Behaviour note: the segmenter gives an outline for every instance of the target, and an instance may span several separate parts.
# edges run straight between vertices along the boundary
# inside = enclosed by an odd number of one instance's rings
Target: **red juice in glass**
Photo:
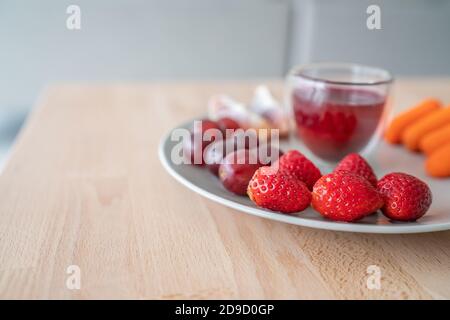
[[[355,71],[362,72],[364,68],[369,68],[364,75],[352,74],[352,65],[333,65],[331,72],[318,72],[317,65],[313,65],[312,71],[302,70],[292,73],[290,79],[289,96],[297,132],[299,138],[310,151],[319,158],[328,162],[337,162],[349,153],[362,151],[373,138],[382,120],[387,98],[389,84],[392,80],[388,73],[384,74],[382,70],[367,67],[357,66]],[[385,79],[379,79],[375,77],[385,75]],[[378,76],[377,70],[382,73]]]

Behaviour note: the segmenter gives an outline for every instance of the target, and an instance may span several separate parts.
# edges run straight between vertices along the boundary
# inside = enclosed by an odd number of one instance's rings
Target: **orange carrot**
[[[424,136],[419,140],[419,149],[427,155],[429,155],[435,150],[442,146],[443,144],[450,143],[450,121],[448,124],[443,126],[436,130],[432,131]]]
[[[395,117],[388,127],[385,133],[385,139],[389,142],[393,144],[400,143],[402,134],[406,128],[418,120],[422,118],[431,112],[441,108],[442,106],[441,102],[436,99],[430,98],[423,101],[417,105]]]
[[[450,143],[446,143],[448,144],[443,145],[437,149],[433,152],[431,154],[427,159],[425,164],[425,168],[428,174],[434,177],[450,177]]]
[[[423,118],[417,121],[411,125],[407,127],[401,136],[401,140],[408,149],[413,150],[417,150],[419,146],[419,142],[422,137],[428,133],[450,123],[450,107],[446,107],[448,108],[443,108],[430,113]]]

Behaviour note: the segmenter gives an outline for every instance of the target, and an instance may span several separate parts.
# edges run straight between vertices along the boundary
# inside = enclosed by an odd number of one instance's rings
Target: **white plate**
[[[351,232],[399,234],[406,233],[419,233],[446,230],[450,229],[450,179],[440,179],[442,180],[428,178],[423,171],[423,158],[419,155],[410,153],[398,147],[393,147],[384,143],[377,148],[370,160],[378,177],[382,177],[384,174],[395,171],[400,171],[412,174],[423,180],[429,184],[433,194],[433,203],[428,213],[416,222],[392,222],[380,213],[369,216],[355,223],[336,222],[325,219],[311,208],[294,215],[282,214],[259,208],[252,203],[247,197],[237,196],[227,191],[222,185],[219,180],[206,169],[201,167],[189,165],[175,165],[171,160],[171,149],[178,141],[171,141],[170,133],[162,139],[159,148],[159,157],[164,167],[175,179],[188,188],[209,199],[231,208],[250,214],[269,219],[302,226],[322,229]],[[192,124],[189,122],[180,126],[179,128],[187,128]],[[281,147],[284,151],[288,150],[289,146]]]

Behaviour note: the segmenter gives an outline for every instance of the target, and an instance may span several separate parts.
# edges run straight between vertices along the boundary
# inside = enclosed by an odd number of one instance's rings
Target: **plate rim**
[[[279,213],[267,211],[259,208],[254,208],[223,198],[200,187],[176,172],[172,167],[165,155],[164,148],[171,135],[172,131],[176,128],[184,128],[191,120],[171,129],[169,132],[164,134],[160,140],[158,147],[158,156],[161,163],[165,170],[177,181],[184,186],[205,198],[223,205],[227,207],[255,216],[267,219],[290,224],[317,229],[336,231],[359,233],[376,234],[413,234],[434,232],[450,230],[450,221],[446,223],[423,225],[404,225],[395,227],[382,225],[366,225],[341,222],[327,221],[317,221],[304,218],[297,216],[287,215]]]

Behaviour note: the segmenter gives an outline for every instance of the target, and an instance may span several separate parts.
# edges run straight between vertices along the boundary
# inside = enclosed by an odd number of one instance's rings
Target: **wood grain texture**
[[[223,82],[219,83],[202,83],[121,85],[57,85],[46,89],[16,142],[9,161],[0,178],[0,298],[51,298],[74,299],[105,298],[167,299],[228,298],[379,299],[450,298],[450,232],[409,235],[370,235],[318,230],[289,225],[239,213],[202,198],[180,185],[164,171],[157,157],[157,146],[163,134],[186,119],[201,116],[205,111],[207,99],[213,94],[226,92],[239,99],[249,100],[255,82]],[[398,109],[408,106],[427,96],[435,96],[450,102],[450,79],[406,79],[397,81],[394,94],[395,104]],[[77,264],[81,270],[81,290],[69,290],[66,286],[66,267]],[[371,264],[382,268],[381,290],[367,290],[367,268]],[[281,97],[281,82],[274,81],[269,83],[277,95]]]

